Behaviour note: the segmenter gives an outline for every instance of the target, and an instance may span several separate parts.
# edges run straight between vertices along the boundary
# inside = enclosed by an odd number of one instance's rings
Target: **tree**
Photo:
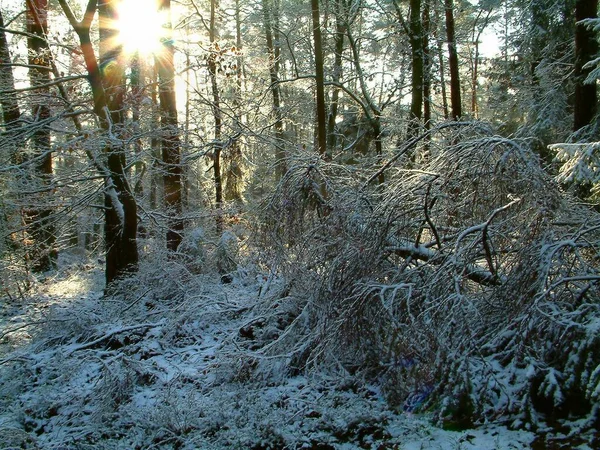
[[[582,22],[588,19],[593,19],[597,18],[598,0],[577,0],[575,7],[575,18],[576,22],[575,33],[575,61],[574,68],[575,90],[574,113],[574,132],[591,123],[597,111],[597,91],[595,79],[593,82],[586,81],[592,69],[584,66],[596,56],[598,49],[598,44],[595,32]]]
[[[4,92],[0,97],[0,105],[2,108],[2,115],[4,127],[7,132],[12,129],[18,127],[18,121],[21,115],[16,93],[13,72],[11,64],[12,60],[5,31],[4,18],[0,9],[0,88]]]
[[[450,93],[452,113],[452,119],[457,120],[462,116],[461,91],[457,45],[455,34],[454,5],[453,0],[444,0],[445,9],[446,29],[449,59],[450,79]]]
[[[218,41],[217,18],[218,0],[211,0],[210,13],[209,38],[210,42],[210,53],[208,57],[208,70],[210,78],[212,98],[212,106],[214,122],[213,174],[215,195],[216,221],[216,227],[217,235],[221,235],[223,231],[223,190],[221,166],[221,154],[223,149],[222,136],[222,128],[223,122],[219,89],[217,77],[217,62],[221,55],[221,50]]]
[[[286,171],[283,125],[283,120],[281,104],[281,90],[279,84],[279,76],[280,58],[281,52],[279,44],[279,40],[275,38],[278,30],[278,13],[277,6],[278,0],[262,0],[263,15],[264,21],[264,30],[269,61],[270,87],[273,103],[273,107],[275,135],[275,173],[277,179],[281,179]],[[275,6],[272,2],[275,1]]]
[[[314,50],[315,54],[315,71],[316,93],[316,122],[318,150],[319,154],[324,155],[327,159],[327,122],[325,101],[323,48],[322,43],[320,19],[319,0],[311,0]]]
[[[164,204],[168,211],[168,228],[166,236],[167,248],[170,252],[175,252],[181,243],[184,224],[181,217],[182,211],[182,174],[175,85],[174,52],[174,44],[172,39],[171,0],[160,0],[159,8],[167,18],[165,26],[167,35],[163,40],[163,51],[157,55],[156,60],[158,71],[161,131],[162,162],[164,169],[163,181],[164,185]]]
[[[328,138],[327,147],[330,152],[334,152],[336,145],[336,119],[337,121],[341,87],[339,85],[343,71],[343,61],[344,37],[346,30],[346,12],[343,8],[343,4],[342,0],[335,0],[334,6],[335,10],[335,27],[334,50],[334,65],[332,71],[332,82],[333,86],[329,108],[327,127],[327,132]]]
[[[66,0],[59,0],[61,7],[79,38],[81,51],[84,59],[92,92],[95,113],[98,119],[103,136],[105,162],[94,161],[104,178],[105,218],[105,244],[106,254],[105,277],[107,285],[137,269],[139,256],[137,246],[137,205],[126,172],[125,151],[122,140],[112,138],[122,122],[123,106],[123,68],[118,59],[120,52],[118,47],[110,48],[109,39],[115,32],[109,28],[110,19],[115,17],[115,11],[109,0],[104,0],[98,5],[96,0],[89,0],[82,20],[78,21]],[[91,39],[90,30],[97,6],[100,11],[101,25],[101,45],[105,46],[102,59],[102,72],[95,54]]]
[[[235,68],[235,86],[233,103],[234,109],[234,127],[236,132],[236,136],[233,141],[226,156],[226,168],[224,171],[225,180],[224,189],[224,198],[228,201],[242,202],[242,192],[243,172],[242,165],[243,149],[242,139],[244,119],[243,109],[244,77],[244,60],[242,54],[242,30],[241,9],[240,0],[235,0],[235,41],[236,39],[235,50],[236,59]]]
[[[47,0],[26,0],[27,12],[26,19],[28,38],[28,56],[30,84],[35,89],[35,94],[31,98],[32,104],[33,130],[31,135],[32,155],[24,158],[28,170],[35,184],[37,193],[28,197],[31,203],[24,212],[25,223],[29,226],[33,242],[28,256],[31,260],[32,268],[34,272],[44,272],[54,267],[58,253],[54,247],[55,241],[55,233],[52,221],[52,208],[47,205],[52,192],[52,178],[53,168],[50,130],[48,120],[51,114],[49,105],[50,61],[50,51],[46,42],[48,7]]]

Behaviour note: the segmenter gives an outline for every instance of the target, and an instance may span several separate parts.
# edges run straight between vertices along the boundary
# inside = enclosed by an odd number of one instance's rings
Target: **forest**
[[[600,72],[598,0],[15,0],[0,2],[0,448],[71,449],[591,449],[600,447],[600,114],[596,90]]]

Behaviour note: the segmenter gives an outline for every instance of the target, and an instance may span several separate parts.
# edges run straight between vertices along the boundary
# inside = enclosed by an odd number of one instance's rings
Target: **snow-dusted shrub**
[[[258,328],[277,327],[275,341],[268,344],[252,340],[260,353],[287,363],[289,368],[327,367],[379,380],[390,401],[412,409],[415,402],[437,409],[443,422],[460,426],[505,415],[535,424],[538,417],[582,416],[594,413],[592,406],[597,392],[598,345],[589,329],[598,323],[598,263],[600,218],[593,212],[575,206],[540,167],[536,155],[523,143],[495,136],[480,124],[445,124],[430,132],[431,140],[413,139],[385,167],[386,183],[376,186],[377,173],[322,163],[309,156],[299,157],[265,208],[268,240],[280,255],[278,271],[287,282],[287,295],[275,295],[256,307],[258,316],[270,312]],[[427,155],[418,170],[402,164],[402,159],[427,144]],[[294,311],[284,321],[277,311]],[[577,397],[583,407],[573,409]],[[519,417],[524,407],[528,417]]]
[[[190,270],[194,272],[200,273],[206,263],[206,245],[207,243],[205,234],[203,228],[199,227],[198,226],[185,235],[181,243],[178,248],[178,253],[182,256]]]
[[[560,183],[584,186],[589,186],[595,200],[600,193],[600,142],[590,142],[588,143],[561,143],[550,145],[549,147],[551,151],[556,152],[556,159],[562,163],[557,179]]]

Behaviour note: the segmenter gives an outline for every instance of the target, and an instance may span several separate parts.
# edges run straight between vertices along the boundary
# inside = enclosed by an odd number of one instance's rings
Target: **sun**
[[[164,18],[162,14],[157,10],[156,2],[149,0],[121,0],[119,4],[117,28],[119,31],[119,35],[118,39],[125,52],[131,54],[138,53],[142,55],[156,54],[162,50],[162,41],[165,37]]]

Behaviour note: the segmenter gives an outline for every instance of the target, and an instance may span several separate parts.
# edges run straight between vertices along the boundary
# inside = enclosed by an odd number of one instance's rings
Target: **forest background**
[[[495,419],[532,430],[561,427],[586,442],[598,442],[600,385],[599,242],[600,219],[597,209],[600,181],[597,91],[599,69],[597,1],[445,0],[204,1],[4,0],[0,8],[0,192],[0,277],[6,318],[17,304],[29,304],[71,262],[90,271],[102,263],[105,280],[95,304],[111,312],[87,327],[71,327],[60,339],[48,338],[50,318],[28,317],[0,335],[9,352],[0,364],[17,374],[31,363],[14,356],[25,343],[70,342],[80,352],[120,342],[112,351],[128,351],[168,325],[152,320],[159,304],[166,317],[186,303],[199,280],[212,273],[223,286],[261,280],[256,295],[235,311],[245,318],[233,332],[238,364],[230,369],[234,379],[271,380],[319,370],[377,384],[389,405],[404,405],[414,397],[445,426],[463,428]],[[17,332],[44,323],[26,339]],[[116,312],[106,302],[122,306]]]

